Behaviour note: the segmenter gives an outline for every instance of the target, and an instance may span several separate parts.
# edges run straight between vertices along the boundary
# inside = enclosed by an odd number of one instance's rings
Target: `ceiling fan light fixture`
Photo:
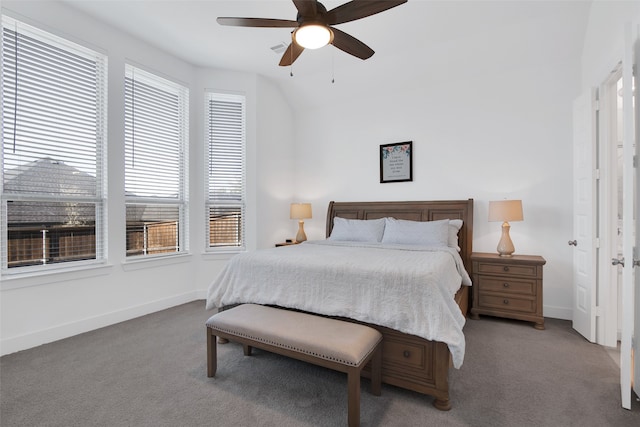
[[[297,44],[306,49],[317,49],[327,45],[332,41],[333,35],[332,31],[325,25],[313,23],[315,24],[307,24],[301,26],[294,31],[293,38]]]

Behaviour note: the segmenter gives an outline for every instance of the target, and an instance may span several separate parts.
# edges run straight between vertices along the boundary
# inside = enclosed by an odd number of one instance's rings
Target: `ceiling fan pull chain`
[[[290,76],[293,77],[293,54],[293,49],[292,47],[294,42],[293,33],[294,33],[292,30],[291,35],[291,43],[289,51],[290,51],[290,55],[291,59],[290,64]]]
[[[332,71],[332,84],[336,83],[335,82],[335,66],[334,62],[335,56],[335,51],[333,48],[332,51],[331,65]]]

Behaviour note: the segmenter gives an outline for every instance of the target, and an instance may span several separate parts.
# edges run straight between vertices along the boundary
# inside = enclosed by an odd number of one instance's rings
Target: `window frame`
[[[0,275],[5,278],[70,270],[107,264],[107,224],[106,220],[107,198],[107,133],[108,59],[105,53],[42,29],[7,14],[1,14],[0,37],[5,37],[5,30],[16,32],[24,38],[27,47],[31,39],[40,46],[46,45],[49,50],[64,51],[65,57],[79,57],[77,61],[66,65],[65,71],[80,66],[80,61],[90,61],[94,63],[95,69],[95,95],[87,105],[91,105],[95,108],[94,125],[90,128],[95,136],[95,150],[92,149],[91,165],[95,167],[94,184],[91,195],[81,194],[65,196],[64,192],[54,193],[41,191],[6,191],[5,168],[12,169],[7,163],[9,156],[5,157],[5,136],[8,132],[16,140],[15,121],[10,132],[6,128],[5,103],[14,103],[14,113],[16,102],[24,103],[29,98],[21,98],[14,92],[10,101],[5,100],[11,87],[6,86],[5,72],[13,72],[14,67],[0,73],[0,107],[3,119],[2,148],[0,152],[0,231],[3,237],[0,249]],[[48,264],[43,258],[42,264],[9,266],[9,218],[8,203],[13,201],[24,202],[50,203],[93,204],[93,230],[95,250],[92,258],[68,256],[59,255],[57,261]],[[39,162],[50,155],[63,157],[63,160],[53,158],[52,164],[69,162],[67,157],[58,152],[50,151],[46,143],[48,135],[42,135],[34,145],[40,158],[36,158],[36,154],[26,156],[21,160],[17,157],[8,161],[12,164],[19,161],[24,165]],[[26,68],[20,71],[22,76],[17,75],[8,82],[19,86],[21,78],[27,88],[55,88],[61,84],[52,77],[46,85],[41,83],[47,76],[26,77]],[[52,56],[39,56],[47,61],[39,64],[37,70],[41,73],[60,58],[52,60]],[[24,134],[30,137],[37,135],[34,127],[28,125],[22,128],[31,132]],[[1,53],[1,62],[5,64],[5,44],[3,40]],[[80,148],[69,142],[66,147],[77,153]],[[34,53],[27,48],[23,52],[29,59]],[[38,108],[37,112],[46,116],[50,111]],[[67,116],[79,116],[80,106],[75,113],[68,113]],[[41,99],[47,100],[55,98],[50,95]],[[62,110],[56,110],[56,116],[61,114]],[[78,246],[73,245],[72,250],[78,250]],[[29,123],[23,116],[22,123]],[[91,76],[80,72],[79,76]],[[19,41],[15,48],[18,53]],[[29,107],[33,110],[33,100]]]
[[[247,251],[246,231],[247,223],[247,209],[246,205],[247,195],[247,102],[246,95],[237,93],[220,92],[208,89],[205,93],[204,106],[204,171],[203,177],[205,192],[205,253],[235,253]],[[212,165],[211,153],[213,141],[211,135],[212,129],[210,105],[212,101],[222,102],[237,103],[240,109],[240,117],[233,117],[240,122],[239,134],[234,135],[240,145],[239,152],[241,159],[240,171],[235,170],[235,175],[240,177],[240,188],[239,197],[235,200],[212,197],[210,172]],[[239,209],[240,217],[238,226],[240,235],[237,244],[212,244],[211,219],[211,208],[223,208]]]
[[[189,133],[190,91],[188,86],[147,70],[135,64],[125,63],[125,155],[123,159],[125,172],[125,201],[124,205],[125,213],[125,262],[135,262],[153,259],[161,257],[174,257],[189,254]],[[134,74],[134,79],[139,78],[139,82],[153,86],[156,90],[170,92],[177,97],[178,109],[177,114],[178,118],[177,163],[177,193],[175,197],[167,196],[135,195],[127,194],[127,153],[129,141],[129,130],[128,119],[129,109],[127,93],[129,87],[127,83],[130,71]],[[129,234],[129,224],[127,218],[127,208],[134,205],[142,205],[156,209],[171,207],[177,208],[177,224],[176,251],[162,252],[159,247],[150,249],[153,253],[147,253],[147,236],[145,231],[143,253],[139,254],[129,254],[133,250],[128,248]],[[154,226],[148,223],[144,228],[146,232],[148,225]]]

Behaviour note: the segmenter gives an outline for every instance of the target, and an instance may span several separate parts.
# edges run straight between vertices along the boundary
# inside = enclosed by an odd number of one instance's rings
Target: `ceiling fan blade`
[[[293,0],[293,2],[299,12],[300,16],[308,18],[312,18],[316,16],[317,12],[317,0]]]
[[[332,43],[335,47],[347,53],[364,60],[372,56],[375,52],[363,42],[344,32],[335,28],[331,28],[334,36]]]
[[[293,28],[298,27],[299,23],[296,21],[279,19],[257,18],[220,17],[219,17],[218,16],[217,21],[220,25],[230,26],[251,27],[280,27]]]
[[[293,41],[292,41],[287,49],[284,53],[280,61],[279,66],[288,66],[292,64],[300,55],[304,50],[304,48]]]
[[[335,8],[327,12],[325,16],[326,22],[329,25],[334,25],[352,21],[376,14],[400,5],[406,3],[408,0],[354,0]]]

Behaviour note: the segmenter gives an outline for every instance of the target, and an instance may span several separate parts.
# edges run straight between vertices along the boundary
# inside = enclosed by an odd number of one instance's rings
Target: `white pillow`
[[[328,240],[341,241],[368,242],[380,242],[384,233],[385,225],[385,219],[383,218],[372,220],[363,220],[347,219],[339,217],[335,217],[331,234]]]
[[[400,220],[393,218],[386,218],[386,223],[382,243],[429,246],[448,247],[449,235],[449,220],[428,221],[422,222],[418,221]]]
[[[459,219],[449,220],[449,229],[448,246],[456,249],[461,252],[458,241],[458,233],[461,228],[463,224],[463,220]]]

